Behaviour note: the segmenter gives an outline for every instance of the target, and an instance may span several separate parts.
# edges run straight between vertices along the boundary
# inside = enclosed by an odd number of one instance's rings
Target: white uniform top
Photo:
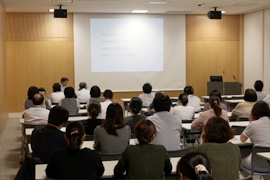
[[[76,91],[76,95],[80,103],[87,103],[89,101],[90,97],[90,91],[84,88],[78,91]]]
[[[65,98],[65,96],[63,92],[53,92],[51,95],[51,102],[54,103],[59,103],[60,101],[61,100]]]
[[[143,104],[143,106],[147,106],[147,107],[152,103],[155,96],[155,94],[151,92],[151,93],[148,94],[144,93],[139,95],[138,97],[142,100]]]
[[[109,99],[108,99],[105,101],[100,103],[101,105],[101,112],[97,118],[98,119],[105,119],[106,117],[106,115],[107,107],[113,102]]]
[[[200,112],[201,111],[200,107],[200,103],[201,101],[199,97],[189,94],[188,97],[188,104],[186,105],[191,106],[194,108],[195,112]]]
[[[195,112],[194,108],[190,106],[185,106],[179,105],[177,106],[176,106],[172,108],[171,109],[172,114],[176,115],[182,120],[192,120],[194,116]]]
[[[41,107],[42,106],[36,106],[32,107],[24,111],[24,116],[25,124],[38,125],[43,125],[48,123],[48,119],[49,113],[50,111],[46,109]]]

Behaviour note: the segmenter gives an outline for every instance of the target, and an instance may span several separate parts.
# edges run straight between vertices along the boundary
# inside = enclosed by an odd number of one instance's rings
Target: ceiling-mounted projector
[[[62,5],[59,5],[59,9],[54,9],[54,18],[67,18],[67,9],[62,9]]]
[[[208,18],[211,19],[221,19],[222,18],[222,14],[221,11],[216,11],[217,8],[215,6],[215,11],[209,11],[208,14]]]

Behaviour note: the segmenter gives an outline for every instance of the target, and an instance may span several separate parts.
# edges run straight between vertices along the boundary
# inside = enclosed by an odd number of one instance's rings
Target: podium
[[[207,95],[208,93],[209,95],[212,90],[216,90],[221,91],[219,92],[223,95],[235,95],[242,94],[242,84],[238,82],[207,82]]]

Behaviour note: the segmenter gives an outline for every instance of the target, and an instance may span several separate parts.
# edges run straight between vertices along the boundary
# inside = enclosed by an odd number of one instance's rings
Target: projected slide
[[[121,19],[90,19],[90,34],[91,56],[91,72],[132,72],[163,71],[163,18],[149,18],[141,19],[123,18]]]

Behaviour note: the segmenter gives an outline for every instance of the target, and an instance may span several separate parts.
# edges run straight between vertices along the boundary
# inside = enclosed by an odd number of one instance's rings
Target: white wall
[[[270,33],[270,29],[269,24],[270,16],[269,9],[264,10],[247,14],[244,15],[244,89],[249,88],[253,88],[254,82],[257,80],[262,80],[265,84],[264,91],[269,95],[270,82],[269,78],[270,72],[269,73],[270,61],[270,53],[269,55],[270,45],[269,41]]]

